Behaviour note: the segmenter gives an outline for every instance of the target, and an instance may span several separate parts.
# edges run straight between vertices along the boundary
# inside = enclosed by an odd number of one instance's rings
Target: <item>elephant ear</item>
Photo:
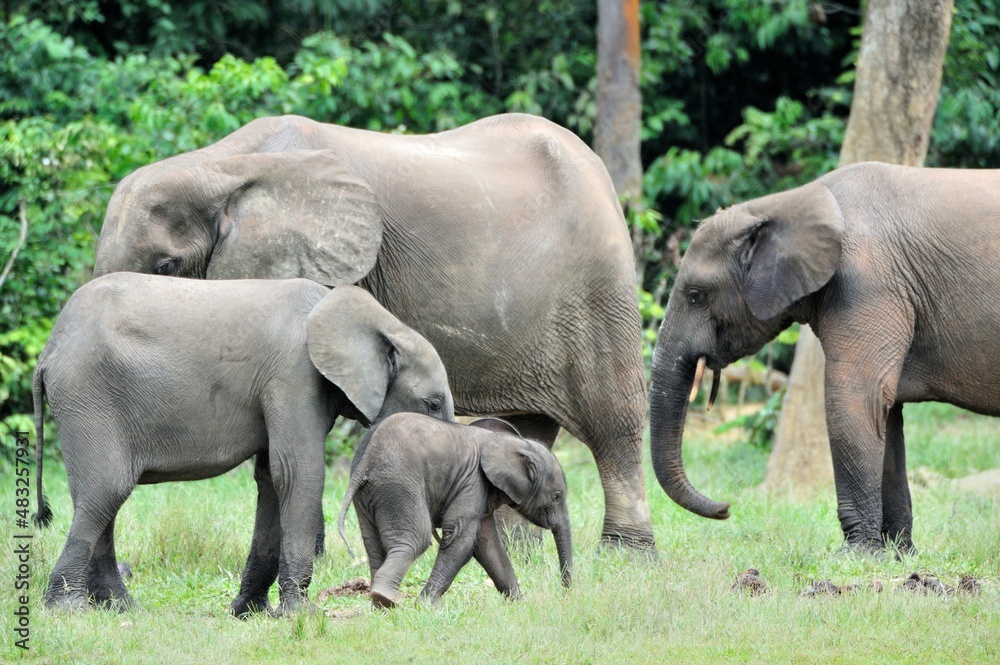
[[[398,351],[393,341],[403,328],[403,324],[390,314],[367,292],[356,286],[342,286],[333,289],[310,312],[307,318],[307,345],[311,361],[324,377],[339,388],[367,421],[366,427],[377,420],[391,382],[398,371]]]
[[[529,495],[537,477],[538,469],[537,461],[526,440],[512,437],[498,432],[482,443],[480,455],[481,467],[489,482],[502,491],[516,504],[522,503]]]
[[[494,417],[485,417],[470,422],[469,426],[480,428],[495,432],[503,432],[511,434],[520,438],[521,434],[514,425],[505,420]]]
[[[209,202],[210,213],[206,216],[214,225],[215,245],[208,265],[207,276],[213,279],[305,277],[329,286],[354,283],[368,273],[375,264],[382,238],[383,224],[374,191],[368,183],[331,152],[321,150],[247,154],[213,160],[184,169],[177,177],[188,179],[187,186],[179,189]]]
[[[828,188],[821,184],[813,183],[788,191],[768,196],[747,204],[748,210],[758,221],[744,239],[740,257],[744,272],[744,298],[752,314],[761,321],[775,317],[798,300],[822,288],[834,275],[840,262],[842,241],[845,228],[844,217],[836,200]]]

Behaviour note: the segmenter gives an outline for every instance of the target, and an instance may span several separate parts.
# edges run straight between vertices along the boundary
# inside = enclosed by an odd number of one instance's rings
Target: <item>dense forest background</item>
[[[9,429],[30,429],[31,371],[56,315],[74,289],[88,279],[105,207],[116,183],[139,166],[213,142],[257,116],[295,112],[322,121],[385,131],[423,133],[451,128],[490,114],[515,111],[544,115],[591,142],[595,115],[596,3],[591,1],[329,0],[174,2],[167,0],[3,0],[0,4],[0,420],[0,439],[7,442]],[[630,209],[629,223],[642,228],[637,282],[650,344],[690,228],[721,206],[801,184],[835,167],[849,109],[862,12],[859,2],[808,2],[804,0],[689,0],[685,2],[641,2],[644,201]],[[1000,168],[1000,0],[958,0],[927,166]]]

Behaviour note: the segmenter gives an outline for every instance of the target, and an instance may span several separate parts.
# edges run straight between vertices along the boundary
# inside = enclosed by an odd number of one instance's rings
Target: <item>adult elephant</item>
[[[944,401],[984,414],[1000,415],[1000,208],[1000,171],[927,169],[867,163],[841,168],[805,186],[733,206],[705,220],[694,235],[680,268],[658,336],[651,387],[651,448],[654,471],[662,487],[679,505],[705,517],[728,518],[728,504],[710,500],[691,487],[681,460],[682,433],[692,379],[698,386],[705,365],[714,371],[711,401],[715,398],[720,370],[736,359],[754,353],[794,321],[811,324],[826,353],[826,412],[838,500],[838,515],[848,546],[878,549],[891,540],[907,551],[912,548],[912,512],[905,465],[902,406],[905,402]]]
[[[385,307],[432,342],[447,367],[457,414],[506,416],[524,435],[551,445],[561,425],[590,447],[601,475],[606,508],[602,539],[640,548],[654,547],[641,467],[641,446],[646,400],[630,238],[611,181],[601,161],[578,137],[542,118],[513,114],[487,118],[454,130],[423,136],[392,135],[335,126],[293,116],[257,119],[211,146],[142,167],[120,183],[109,204],[97,251],[94,274],[131,271],[205,278],[309,278],[330,286],[356,283],[371,292]]]

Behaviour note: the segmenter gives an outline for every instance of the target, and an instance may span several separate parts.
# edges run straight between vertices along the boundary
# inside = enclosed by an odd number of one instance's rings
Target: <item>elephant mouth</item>
[[[712,370],[712,381],[710,393],[708,401],[706,405],[706,410],[711,410],[717,398],[722,370],[728,365],[715,358],[710,358],[705,355],[700,355],[697,360],[694,377],[689,397],[689,403],[694,402],[697,398],[700,392],[703,377],[706,369]]]

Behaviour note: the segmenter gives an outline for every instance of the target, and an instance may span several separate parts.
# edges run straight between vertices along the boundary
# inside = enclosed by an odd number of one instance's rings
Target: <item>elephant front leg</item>
[[[902,404],[895,404],[889,411],[886,423],[885,434],[886,438],[882,480],[882,538],[887,543],[894,543],[901,553],[912,554],[916,553],[912,538],[912,510],[906,468]]]
[[[887,414],[893,407],[890,386],[894,389],[898,378],[891,374],[878,376],[878,365],[869,359],[868,363],[843,363],[828,354],[826,378],[826,411],[838,504],[838,515],[848,547],[875,552],[883,548],[883,471],[886,460],[895,460],[896,451],[888,451],[886,445]],[[890,478],[890,487],[896,482]]]
[[[254,475],[258,490],[255,524],[251,547],[242,575],[239,593],[231,604],[231,611],[234,616],[244,618],[251,614],[263,611],[273,613],[268,598],[268,593],[278,574],[280,552],[279,501],[271,480],[268,455],[265,450],[256,456]]]
[[[286,615],[309,606],[307,592],[312,577],[318,520],[322,519],[322,507],[323,469],[320,454],[320,461],[315,470],[299,468],[295,470],[295,481],[279,493],[280,547],[278,578],[281,613]]]
[[[493,514],[489,513],[481,519],[477,536],[474,544],[473,555],[487,573],[498,591],[509,598],[520,599],[521,595],[515,573],[506,549],[501,541]]]

